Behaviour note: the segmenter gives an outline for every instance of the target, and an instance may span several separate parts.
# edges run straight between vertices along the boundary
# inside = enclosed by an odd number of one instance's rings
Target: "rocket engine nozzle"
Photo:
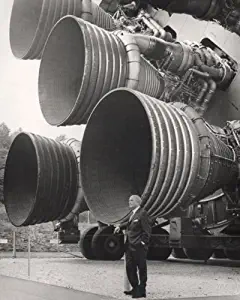
[[[14,226],[27,226],[57,220],[65,221],[70,220],[73,214],[86,210],[86,207],[81,189],[79,174],[79,164],[77,152],[80,153],[80,143],[74,139],[75,148],[77,143],[77,150],[72,147],[73,141],[65,144],[34,134],[22,132],[16,136],[9,151],[7,158],[4,180],[4,203],[9,219]]]
[[[238,175],[238,168],[234,151],[225,144],[210,131],[201,117],[190,107],[182,103],[165,103],[144,94],[128,89],[121,88],[112,91],[103,97],[92,113],[86,127],[82,143],[80,167],[81,171],[82,185],[88,206],[98,220],[108,224],[118,222],[125,219],[129,212],[128,199],[131,194],[137,194],[141,195],[144,207],[152,217],[164,217],[177,216],[191,204],[195,203],[230,182]]]

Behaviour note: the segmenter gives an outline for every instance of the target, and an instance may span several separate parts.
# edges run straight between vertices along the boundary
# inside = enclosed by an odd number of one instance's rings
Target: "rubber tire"
[[[213,253],[212,257],[216,259],[223,259],[227,258],[226,254],[225,254],[223,249],[215,249]]]
[[[212,256],[213,252],[213,250],[212,249],[198,248],[183,248],[185,255],[186,253],[187,258],[194,260],[202,260],[206,261]]]
[[[96,258],[92,250],[92,239],[95,233],[98,229],[98,227],[96,226],[92,227],[91,227],[85,230],[81,236],[80,243],[80,250],[83,256],[88,259],[94,259]]]
[[[95,233],[92,240],[92,249],[94,254],[97,259],[102,260],[119,260],[123,257],[124,253],[124,236],[122,232],[118,234],[113,234],[114,228],[113,226],[106,226],[108,227],[103,227],[98,229]]]
[[[158,234],[169,235],[169,233],[164,229],[160,227],[162,225],[157,225],[152,228],[152,236],[151,235],[149,247],[147,255],[147,259],[150,260],[155,260],[162,261],[167,259],[170,255],[172,251],[172,249],[170,248],[165,248],[155,247],[156,244],[157,246],[157,241],[158,237],[154,236],[153,236],[154,234]]]
[[[173,248],[172,251],[172,256],[175,258],[182,259],[186,259],[187,257],[183,249],[184,248]]]
[[[224,253],[228,259],[233,260],[240,260],[240,250],[224,249]]]

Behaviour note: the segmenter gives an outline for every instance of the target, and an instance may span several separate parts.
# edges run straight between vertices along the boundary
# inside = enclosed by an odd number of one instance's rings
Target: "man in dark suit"
[[[117,233],[122,229],[126,229],[126,241],[125,245],[126,265],[126,270],[129,281],[133,289],[129,292],[125,292],[125,294],[132,295],[132,298],[146,297],[147,270],[147,265],[146,261],[149,242],[151,234],[151,226],[150,219],[146,211],[141,206],[142,199],[137,195],[132,195],[129,199],[129,207],[132,209],[132,213],[129,218],[128,222],[121,224],[116,227],[114,232]],[[139,272],[140,283],[139,283],[137,271]]]

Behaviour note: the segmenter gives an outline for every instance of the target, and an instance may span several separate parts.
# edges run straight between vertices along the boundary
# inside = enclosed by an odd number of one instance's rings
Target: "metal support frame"
[[[182,218],[179,217],[170,219],[170,231],[169,236],[165,235],[159,235],[157,240],[158,244],[157,247],[162,248],[160,247],[183,248],[201,248],[222,249],[226,248],[231,249],[240,249],[240,235],[229,235],[220,233],[219,235],[212,235],[202,232],[193,226],[192,219],[188,218]]]

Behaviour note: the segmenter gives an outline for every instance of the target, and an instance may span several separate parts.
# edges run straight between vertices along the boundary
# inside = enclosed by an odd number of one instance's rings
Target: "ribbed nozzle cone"
[[[10,43],[13,54],[18,58],[23,59],[40,59],[47,38],[52,28],[60,18],[66,15],[74,15],[82,18],[87,21],[95,24],[108,30],[113,30],[115,27],[114,22],[110,15],[109,15],[95,3],[90,0],[14,0],[11,17],[10,26]]]
[[[179,209],[185,208],[217,190],[222,186],[232,181],[238,174],[237,165],[233,151],[211,133],[204,122],[192,108],[184,104],[178,103],[168,104],[133,90],[121,88],[113,91],[104,96],[92,113],[87,124],[82,142],[80,168],[81,166],[81,180],[87,205],[97,219],[107,224],[118,222],[126,217],[129,212],[128,201],[131,194],[141,195],[145,209],[154,217],[162,217],[175,216],[179,214]]]
[[[4,204],[9,218],[12,224],[16,226],[26,226],[51,221],[62,218],[69,214],[75,202],[78,190],[78,167],[76,157],[71,147],[47,138],[29,133],[20,133],[14,140],[9,151],[6,164],[4,182]]]
[[[78,192],[76,198],[75,203],[70,212],[70,213],[60,220],[58,220],[62,223],[63,222],[67,222],[74,218],[76,216],[85,211],[88,211],[89,209],[85,200],[83,192],[81,185],[80,176],[80,156],[81,142],[73,138],[71,138],[63,141],[63,143],[71,147],[73,150],[75,154],[77,160],[78,168]]]
[[[42,112],[45,119],[49,124],[57,126],[74,125],[86,123],[89,116],[95,106],[103,95],[112,90],[118,87],[129,87],[129,84],[137,84],[134,88],[155,97],[160,96],[164,89],[164,81],[160,76],[155,68],[150,65],[146,60],[141,57],[137,46],[131,49],[132,44],[129,45],[128,52],[119,37],[115,35],[82,20],[74,17],[67,16],[61,19],[53,29],[47,41],[43,54],[40,66],[39,77],[39,99]]]

